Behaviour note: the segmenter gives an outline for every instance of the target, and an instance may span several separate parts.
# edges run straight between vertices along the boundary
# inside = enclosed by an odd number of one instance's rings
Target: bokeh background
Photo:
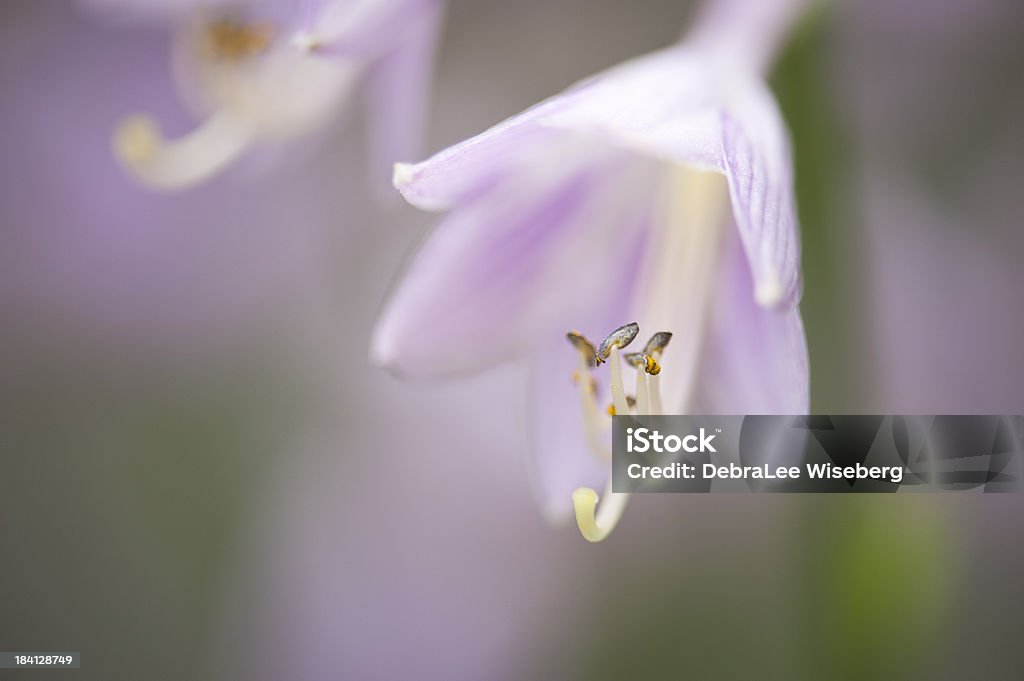
[[[0,650],[80,650],[80,672],[0,671],[2,678],[193,679],[777,679],[1020,679],[1024,559],[1020,495],[826,497],[654,495],[637,499],[607,543],[588,546],[572,527],[547,527],[531,498],[523,451],[527,443],[525,367],[510,365],[458,383],[403,384],[366,363],[369,334],[392,280],[432,221],[397,201],[380,201],[366,177],[363,117],[356,107],[328,130],[267,164],[242,164],[200,188],[171,196],[150,193],[125,177],[109,155],[109,132],[122,115],[144,108],[180,131],[190,124],[170,80],[167,25],[133,25],[67,0],[4,0],[0,19]],[[812,401],[817,412],[1024,413],[1024,203],[1020,199],[1024,145],[1024,5],[1014,0],[821,3],[798,28],[771,80],[793,134],[805,255],[805,316],[812,361]],[[663,0],[452,0],[439,53],[427,144],[430,152],[460,140],[602,68],[674,41],[694,12],[691,3]]]

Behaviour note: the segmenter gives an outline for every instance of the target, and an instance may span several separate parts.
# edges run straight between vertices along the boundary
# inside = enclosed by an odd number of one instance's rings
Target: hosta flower
[[[381,169],[415,151],[428,87],[428,79],[443,0],[253,0],[246,2],[179,2],[171,59],[183,98],[194,109],[200,121],[192,131],[173,139],[164,138],[155,120],[143,114],[126,117],[114,132],[114,154],[142,183],[164,189],[177,189],[204,181],[257,145],[295,140],[335,121],[356,85],[365,85],[370,105],[371,153]],[[167,13],[167,2],[144,2],[158,7]]]
[[[534,477],[545,510],[556,518],[574,510],[580,530],[591,542],[604,538],[618,520],[627,497],[608,493],[602,502],[593,488],[608,480],[608,413],[805,413],[808,406],[808,360],[800,313],[799,240],[788,135],[775,102],[762,78],[774,45],[795,12],[793,2],[748,2],[713,4],[686,41],[613,68],[421,163],[395,167],[395,184],[407,200],[422,209],[447,213],[408,268],[380,320],[372,346],[374,359],[402,375],[417,376],[477,370],[510,358],[528,357],[533,371]],[[624,371],[634,371],[636,383],[627,386]]]

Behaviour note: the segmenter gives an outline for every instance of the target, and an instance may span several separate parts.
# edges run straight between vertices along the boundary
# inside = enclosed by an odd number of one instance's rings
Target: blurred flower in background
[[[562,334],[577,326],[600,335],[636,318],[642,331],[672,333],[664,371],[645,379],[645,370],[637,370],[636,408],[641,413],[718,413],[805,413],[808,408],[807,350],[798,305],[801,290],[799,238],[788,135],[776,105],[762,78],[772,56],[805,5],[795,2],[712,2],[682,43],[604,72],[420,164],[396,166],[395,184],[411,204],[426,210],[449,211],[405,274],[377,328],[372,351],[376,361],[407,377],[473,371],[512,357],[530,356],[534,367],[534,473],[545,512],[557,520],[573,508],[586,538],[602,540],[618,521],[627,495],[611,495],[594,519],[597,494],[590,489],[608,478],[608,448],[599,444],[609,424],[595,401],[617,396],[616,413],[628,413],[616,347],[612,349],[609,381],[589,379],[595,346],[577,336],[576,348],[585,356],[575,381],[582,396],[575,399],[567,377],[578,363]]]
[[[429,89],[430,70],[443,7],[442,0],[313,0],[295,1],[261,0],[225,2],[207,3],[101,2],[108,9],[162,16],[173,29],[172,64],[181,94],[200,121],[194,129],[173,139],[165,140],[156,121],[148,115],[133,115],[119,123],[114,134],[114,153],[130,172],[150,187],[179,190],[210,178],[253,147],[283,143],[314,133],[335,120],[356,86],[363,83],[370,110],[372,175],[383,180],[383,171],[396,159],[416,155]]]

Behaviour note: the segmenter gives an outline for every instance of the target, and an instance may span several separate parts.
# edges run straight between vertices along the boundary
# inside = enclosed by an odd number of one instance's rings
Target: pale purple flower
[[[798,307],[801,292],[799,240],[788,133],[763,77],[776,44],[798,13],[799,3],[739,1],[712,4],[684,42],[615,67],[421,163],[395,166],[395,185],[410,203],[423,209],[448,213],[405,272],[377,327],[371,353],[378,362],[405,376],[425,376],[475,371],[508,359],[528,356],[533,368],[534,478],[545,511],[555,519],[574,509],[581,531],[591,542],[604,538],[618,520],[627,495],[609,495],[595,516],[598,486],[608,479],[607,419],[601,406],[611,397],[615,413],[806,413],[809,387],[806,343]],[[586,342],[566,343],[565,332],[577,328],[596,337],[634,320],[642,332],[637,348],[654,332],[673,333],[670,346],[646,350],[664,371],[638,371],[634,404],[627,399],[618,347],[608,348],[610,376],[595,368]]]
[[[192,186],[213,176],[254,147],[292,141],[316,132],[336,120],[357,87],[364,87],[369,106],[370,152],[375,170],[382,176],[396,159],[416,153],[429,86],[429,77],[444,0],[258,0],[226,2],[91,0],[95,4],[133,10],[141,17],[159,16],[174,25],[171,62],[181,95],[198,117],[195,129],[175,139],[165,139],[156,121],[148,115],[129,115],[114,130],[114,153],[128,171],[145,184],[164,190]]]

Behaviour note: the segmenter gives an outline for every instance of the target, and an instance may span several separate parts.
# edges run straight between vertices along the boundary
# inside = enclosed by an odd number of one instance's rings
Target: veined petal
[[[600,301],[608,296],[615,279],[608,275],[623,258],[621,245],[639,230],[637,211],[643,200],[641,177],[631,177],[629,170],[648,170],[579,147],[573,139],[551,140],[548,162],[529,165],[465,207],[458,208],[443,220],[409,266],[378,324],[371,350],[376,361],[405,375],[435,375],[476,370],[533,349],[555,330],[564,333],[574,305],[584,300]]]
[[[566,95],[559,109],[538,118],[538,124],[585,133],[605,144],[617,144],[640,153],[705,170],[715,170],[727,175],[734,216],[754,274],[755,298],[764,307],[793,306],[800,297],[800,248],[788,134],[772,95],[757,75],[734,70],[730,64],[718,64],[685,47],[670,48],[629,62],[598,77],[587,86]]]
[[[524,147],[545,136],[545,127],[597,134],[600,145],[616,144],[640,150],[651,155],[679,159],[721,170],[720,122],[715,107],[714,80],[691,52],[679,46],[633,60],[583,81],[476,136],[448,148],[421,163],[396,165],[393,184],[413,206],[432,211],[446,210],[489,185]],[[665,138],[673,140],[672,149],[661,149]]]
[[[546,111],[537,119],[540,125],[589,134],[603,143],[621,146],[654,157],[722,171],[720,117],[721,92],[714,67],[683,44],[631,60],[580,83],[561,96],[561,106]]]
[[[727,112],[722,114],[722,138],[724,169],[728,178],[733,212],[752,271],[756,302],[764,307],[793,307],[798,303],[801,293],[799,230],[793,183],[792,160],[788,134],[773,97],[762,83],[755,82],[738,94]]]
[[[734,223],[732,219],[726,179],[719,173],[694,170],[677,164],[662,163],[661,195],[655,210],[650,239],[630,318],[635,318],[644,329],[673,332],[673,341],[664,359],[669,369],[660,380],[663,403],[670,413],[689,413],[700,367],[708,317],[720,276],[722,249],[730,237],[736,239]]]
[[[535,149],[551,137],[549,133],[535,125],[535,119],[549,110],[560,105],[560,99],[553,98],[503,122],[478,135],[443,150],[425,161],[413,164],[399,163],[394,167],[393,184],[410,204],[423,210],[440,212],[451,208],[459,203],[472,199],[488,188],[504,174],[507,167],[521,157],[525,149]]]
[[[750,266],[737,237],[733,235],[731,243],[725,246],[720,282],[710,315],[695,403],[697,412],[712,414],[806,414],[809,409],[809,371],[808,352],[801,317],[797,306],[780,309],[767,309],[757,304],[751,294],[752,280]]]

